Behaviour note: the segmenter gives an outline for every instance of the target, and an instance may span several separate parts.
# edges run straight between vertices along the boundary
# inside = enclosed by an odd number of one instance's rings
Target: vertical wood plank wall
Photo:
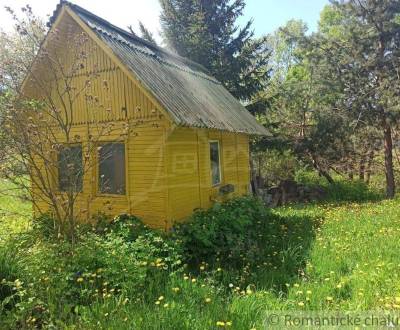
[[[218,189],[225,184],[231,184],[235,185],[235,192],[224,198],[248,194],[249,176],[249,139],[246,135],[202,129],[184,128],[176,128],[167,138],[167,145],[168,189],[168,206],[170,222],[181,221],[192,214],[195,209],[211,207],[215,201],[222,201],[224,197],[219,196]],[[209,140],[220,140],[220,149],[222,180],[220,185],[213,187],[211,181],[211,174]]]

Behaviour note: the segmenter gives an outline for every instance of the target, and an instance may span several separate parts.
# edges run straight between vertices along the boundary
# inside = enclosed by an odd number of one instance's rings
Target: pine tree
[[[395,193],[395,182],[393,166],[393,152],[392,129],[399,117],[400,99],[400,80],[399,76],[400,58],[400,2],[396,0],[349,0],[347,1],[332,1],[334,6],[328,16],[328,24],[322,30],[312,48],[322,50],[317,61],[326,82],[333,81],[340,82],[343,87],[343,95],[338,99],[337,106],[352,113],[355,124],[363,123],[380,129],[383,138],[387,197],[393,198]]]
[[[147,41],[151,43],[156,44],[156,42],[153,35],[145,26],[140,20],[139,23],[139,28],[141,33],[141,37]]]
[[[212,75],[223,83],[232,94],[243,100],[247,100],[258,91],[264,88],[268,77],[268,71],[266,67],[268,60],[269,54],[266,50],[265,38],[256,39],[251,29],[252,21],[248,21],[243,28],[239,28],[237,21],[239,17],[243,15],[244,0],[237,0],[233,1],[227,0],[159,0],[162,8],[161,23],[163,30],[163,36],[168,47],[172,49],[180,55],[188,58],[204,66]]]

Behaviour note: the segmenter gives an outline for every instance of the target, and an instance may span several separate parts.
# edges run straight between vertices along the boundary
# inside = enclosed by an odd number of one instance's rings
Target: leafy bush
[[[263,257],[265,245],[273,243],[270,239],[273,237],[275,229],[274,222],[279,220],[276,216],[272,215],[264,205],[257,199],[249,197],[244,197],[231,200],[223,204],[215,204],[213,208],[196,212],[188,222],[177,225],[174,229],[175,233],[174,236],[182,241],[185,250],[185,254],[191,263],[207,262],[212,264],[219,263],[231,268],[238,268],[242,267],[250,261],[255,263]]]
[[[58,238],[47,224],[51,222],[48,217],[44,217],[45,222],[41,225],[37,224],[31,234],[26,236],[27,242],[20,238],[19,248],[7,254],[3,252],[0,257],[0,276],[7,279],[0,288],[0,302],[8,302],[9,318],[0,325],[11,328],[18,327],[36,327],[49,326],[78,316],[82,307],[91,306],[94,302],[101,303],[114,298],[134,300],[153,300],[172,274],[179,273],[182,267],[181,245],[159,232],[147,228],[135,217],[122,216],[116,218],[101,229],[82,226],[79,232],[78,241],[73,245],[68,241]],[[23,262],[24,269],[20,272],[19,265],[11,262],[17,252],[22,255],[29,254],[29,258],[25,258]],[[58,315],[58,320],[51,319],[51,315]]]

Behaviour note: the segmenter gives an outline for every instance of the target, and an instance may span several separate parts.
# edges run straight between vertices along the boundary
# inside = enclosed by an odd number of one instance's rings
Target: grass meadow
[[[184,259],[182,251],[154,234],[145,234],[126,244],[119,236],[110,236],[105,240],[96,234],[84,239],[73,257],[65,258],[68,250],[61,247],[66,244],[42,237],[29,227],[29,205],[10,198],[1,198],[0,251],[0,329],[22,328],[81,329],[263,329],[267,311],[395,311],[400,309],[400,216],[399,199],[387,201],[357,185],[345,184],[332,188],[330,200],[320,204],[293,205],[268,211],[264,219],[272,219],[269,226],[257,229],[261,238],[257,257],[238,251],[238,266],[234,267],[223,260],[224,252],[222,245],[213,257]],[[227,258],[234,258],[231,252]]]

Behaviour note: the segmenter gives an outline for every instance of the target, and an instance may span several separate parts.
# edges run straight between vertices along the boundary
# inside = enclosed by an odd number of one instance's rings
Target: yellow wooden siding
[[[232,133],[190,128],[176,128],[167,139],[167,155],[169,214],[170,222],[180,221],[191,215],[195,209],[211,207],[215,201],[222,201],[232,197],[246,194],[249,181],[249,164],[248,144],[246,148],[247,137]],[[210,151],[208,143],[212,140],[218,140],[220,144],[220,158],[222,179],[221,184],[213,187],[211,181]],[[227,183],[235,186],[235,192],[225,197],[219,195],[219,188]]]
[[[193,212],[193,210],[200,207],[199,174],[198,169],[197,146],[197,134],[196,130],[188,128],[177,128],[172,134],[168,136],[167,149],[167,160],[169,208],[171,219],[181,219]]]
[[[128,150],[129,162],[128,166],[129,170],[131,213],[144,219],[144,221],[153,227],[166,228],[167,212],[167,191],[165,170],[165,138],[164,133],[166,128],[161,124],[156,126],[152,125],[133,129],[134,133],[129,137]]]

